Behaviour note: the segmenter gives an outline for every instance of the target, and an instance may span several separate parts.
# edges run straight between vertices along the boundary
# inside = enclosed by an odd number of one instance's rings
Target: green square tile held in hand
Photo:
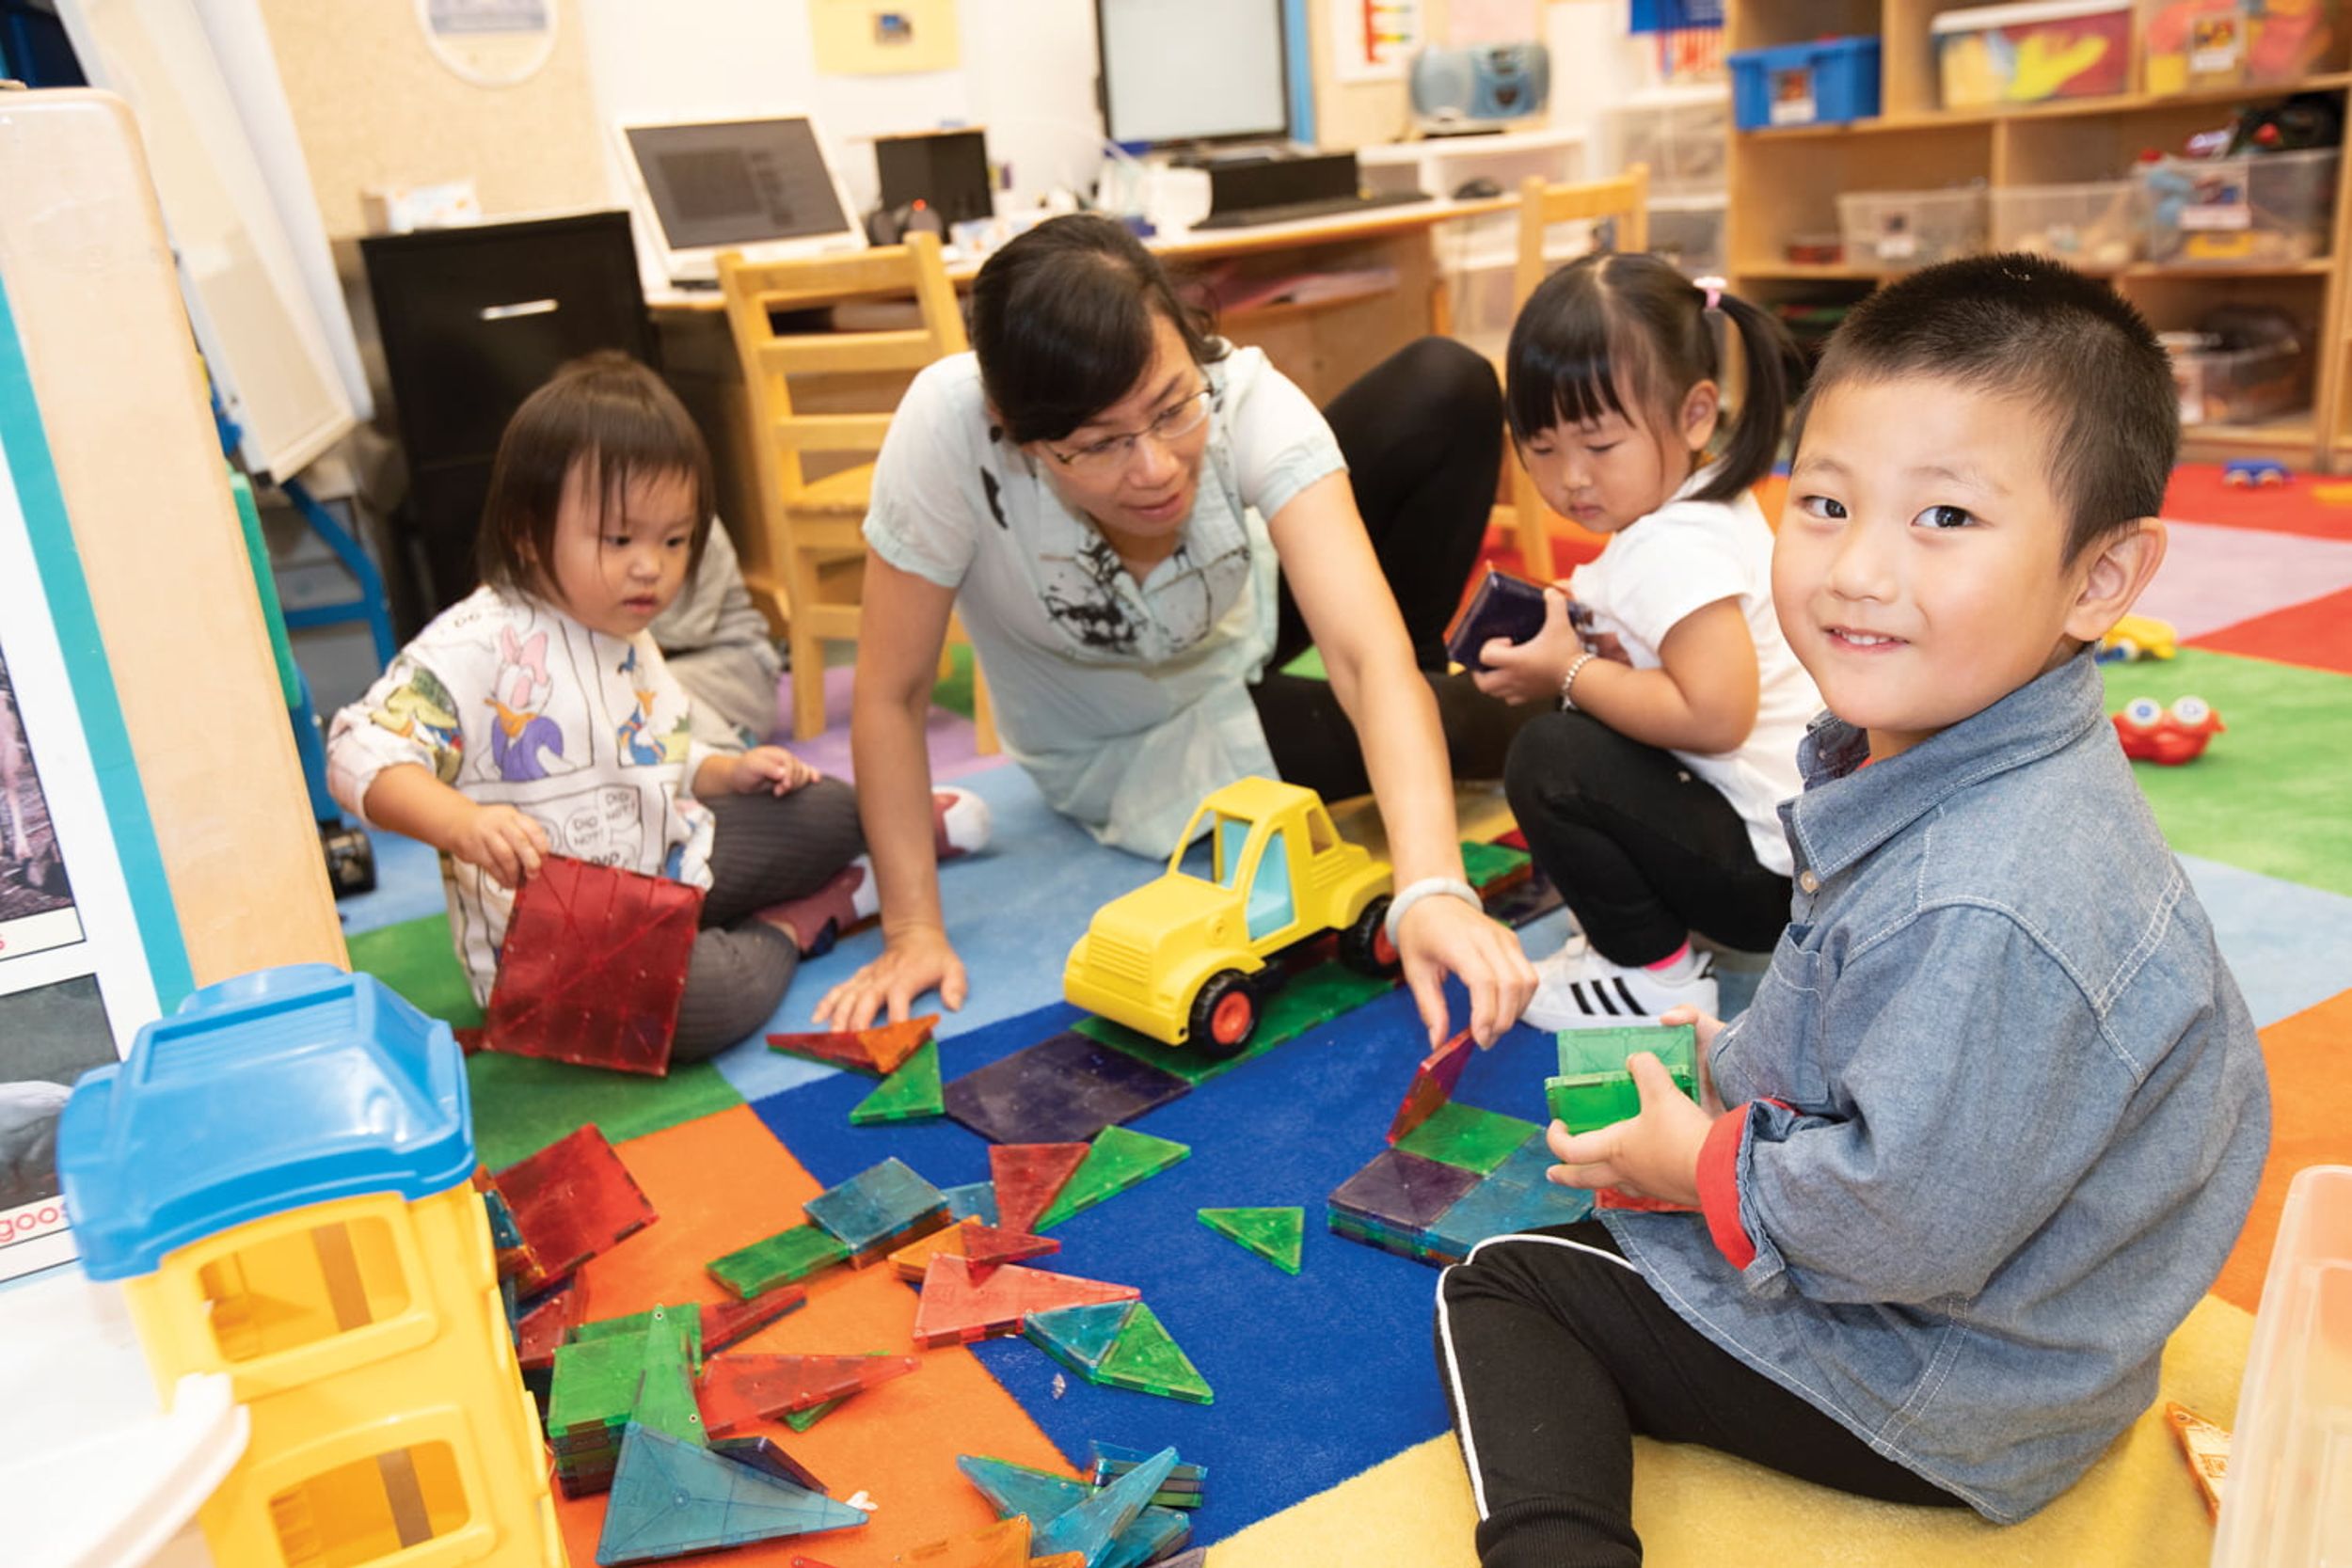
[[[1695,1099],[1697,1049],[1694,1025],[1684,1024],[1563,1031],[1557,1036],[1560,1073],[1546,1081],[1546,1100],[1550,1116],[1578,1134],[1638,1116],[1640,1105],[1638,1089],[1625,1064],[1629,1055],[1645,1051],[1656,1053],[1681,1092]]]

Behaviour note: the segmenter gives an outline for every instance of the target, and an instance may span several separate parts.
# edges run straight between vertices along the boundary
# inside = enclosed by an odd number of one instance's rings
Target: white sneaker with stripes
[[[1688,1004],[1713,1017],[1718,1004],[1718,988],[1708,954],[1694,953],[1694,970],[1680,978],[1668,980],[1644,968],[1617,966],[1592,949],[1578,936],[1559,951],[1536,963],[1539,987],[1521,1018],[1531,1027],[1550,1031],[1649,1023],[1670,1008]]]

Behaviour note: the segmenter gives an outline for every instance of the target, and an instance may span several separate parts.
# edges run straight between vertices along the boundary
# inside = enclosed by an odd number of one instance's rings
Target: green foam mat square
[[[2352,813],[2344,809],[2346,777],[2352,775],[2352,680],[2342,674],[2190,648],[2172,660],[2103,665],[2110,715],[2135,697],[2148,696],[2168,706],[2182,694],[2204,697],[2226,725],[2198,759],[2177,767],[2135,762],[2132,770],[2175,851],[2352,896]]]
[[[666,1077],[657,1078],[485,1052],[468,1058],[477,1153],[484,1164],[497,1170],[588,1124],[595,1123],[613,1145],[744,1103],[740,1096],[708,1062],[674,1068]]]
[[[373,975],[428,1015],[445,1021],[454,1028],[480,1026],[484,1015],[471,994],[469,979],[455,954],[446,913],[429,915],[350,936],[347,942],[351,969]]]

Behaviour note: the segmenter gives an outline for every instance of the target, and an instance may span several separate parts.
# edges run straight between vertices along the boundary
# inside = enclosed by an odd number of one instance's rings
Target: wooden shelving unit
[[[2238,104],[2275,102],[2301,90],[2352,95],[2352,47],[2342,25],[2325,70],[2293,83],[2070,100],[1986,110],[1940,110],[1931,24],[1937,13],[1963,8],[1956,0],[1726,0],[1727,48],[1739,52],[1835,35],[1879,34],[1883,42],[1882,116],[1850,124],[1734,132],[1729,153],[1728,272],[1735,291],[1759,302],[1834,304],[1858,299],[1888,273],[1877,266],[1790,263],[1784,247],[1790,238],[1838,231],[1837,195],[1859,191],[1915,191],[1983,182],[1991,188],[2079,182],[2122,177],[2144,150],[2175,150],[2190,133],[2216,127]],[[2326,471],[2352,466],[2352,311],[2347,311],[2345,258],[2352,253],[2352,154],[2339,160],[2331,242],[2324,258],[2263,265],[2136,262],[2099,269],[2162,330],[2189,328],[2217,305],[2238,303],[2279,306],[2305,324],[2314,341],[2312,404],[2308,411],[2245,426],[2200,424],[2185,430],[2185,455],[2203,460],[2261,454]]]

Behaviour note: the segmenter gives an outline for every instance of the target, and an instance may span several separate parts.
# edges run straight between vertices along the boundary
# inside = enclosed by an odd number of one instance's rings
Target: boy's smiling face
[[[1923,373],[1836,383],[1810,407],[1773,552],[1773,594],[1784,633],[1835,715],[1868,732],[1872,759],[1894,756],[2054,669],[2122,615],[2162,557],[2162,526],[2151,519],[2064,561],[2069,512],[2052,487],[2051,433],[2058,421],[2037,405]]]

